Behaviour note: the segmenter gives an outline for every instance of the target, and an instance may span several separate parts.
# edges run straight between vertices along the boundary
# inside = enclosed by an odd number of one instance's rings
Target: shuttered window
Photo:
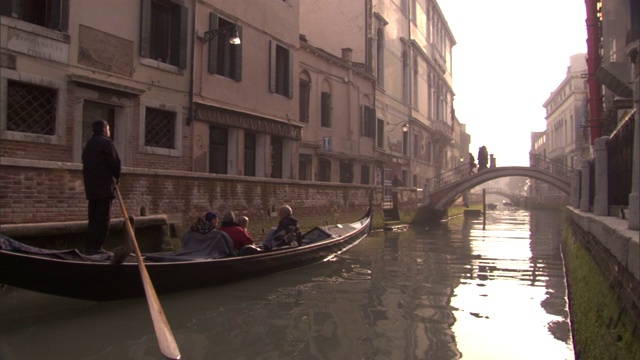
[[[311,86],[310,81],[301,78],[299,82],[299,110],[300,122],[309,123],[309,106],[311,91]]]
[[[375,138],[375,110],[368,106],[362,106],[362,110],[361,115],[362,116],[361,123],[361,136],[366,137],[373,139]]]
[[[0,15],[17,18],[21,20],[53,30],[64,32],[68,31],[69,4],[69,0],[2,0],[0,3]]]
[[[291,98],[293,97],[293,64],[292,55],[288,48],[272,40],[270,44],[270,81],[269,86],[270,92],[276,93]]]
[[[240,82],[242,78],[242,44],[230,44],[229,40],[233,34],[231,30],[234,26],[237,30],[239,36],[242,40],[242,27],[235,24],[220,17],[215,13],[211,12],[209,22],[209,30],[222,29],[231,29],[228,31],[220,31],[209,43],[208,72],[226,77]]]
[[[332,95],[327,92],[321,92],[321,126],[327,128],[332,128]]]
[[[186,70],[187,58],[187,41],[188,9],[172,1],[166,0],[142,0],[141,23],[140,56],[172,65]]]

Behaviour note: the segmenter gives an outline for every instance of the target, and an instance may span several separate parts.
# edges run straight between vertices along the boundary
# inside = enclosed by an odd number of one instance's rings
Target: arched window
[[[309,73],[306,71],[301,71],[299,78],[299,95],[300,93],[299,102],[299,121],[305,123],[309,123],[309,109],[311,90],[311,79]]]

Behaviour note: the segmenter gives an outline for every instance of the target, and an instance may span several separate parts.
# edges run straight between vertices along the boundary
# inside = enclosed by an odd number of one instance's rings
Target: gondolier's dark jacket
[[[115,146],[112,140],[103,134],[94,134],[85,146],[82,156],[83,166],[83,176],[84,180],[86,197],[88,200],[104,198],[115,198],[115,185],[114,180],[119,181],[121,170],[121,162]]]

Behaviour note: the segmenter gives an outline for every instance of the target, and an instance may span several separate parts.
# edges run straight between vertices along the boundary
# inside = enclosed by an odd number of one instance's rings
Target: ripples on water
[[[322,264],[252,280],[199,291],[160,297],[184,359],[564,359],[573,358],[567,318],[564,278],[559,244],[563,223],[562,215],[521,211],[489,211],[484,231],[482,219],[457,219],[438,229],[411,228],[408,232],[376,232],[338,258]],[[144,299],[102,304],[68,300],[20,291],[5,291],[0,297],[0,359],[160,359]]]

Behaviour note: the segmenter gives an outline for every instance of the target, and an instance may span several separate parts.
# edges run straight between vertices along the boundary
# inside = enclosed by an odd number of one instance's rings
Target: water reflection
[[[501,212],[489,212],[484,231],[481,219],[458,219],[436,229],[412,228],[406,232],[378,232],[333,261],[301,269],[225,286],[160,297],[184,359],[508,359],[573,358],[567,320],[564,279],[559,244],[563,223],[562,215],[521,211]],[[69,300],[6,288],[0,295],[0,359],[161,359],[144,300],[132,300],[103,304]]]

